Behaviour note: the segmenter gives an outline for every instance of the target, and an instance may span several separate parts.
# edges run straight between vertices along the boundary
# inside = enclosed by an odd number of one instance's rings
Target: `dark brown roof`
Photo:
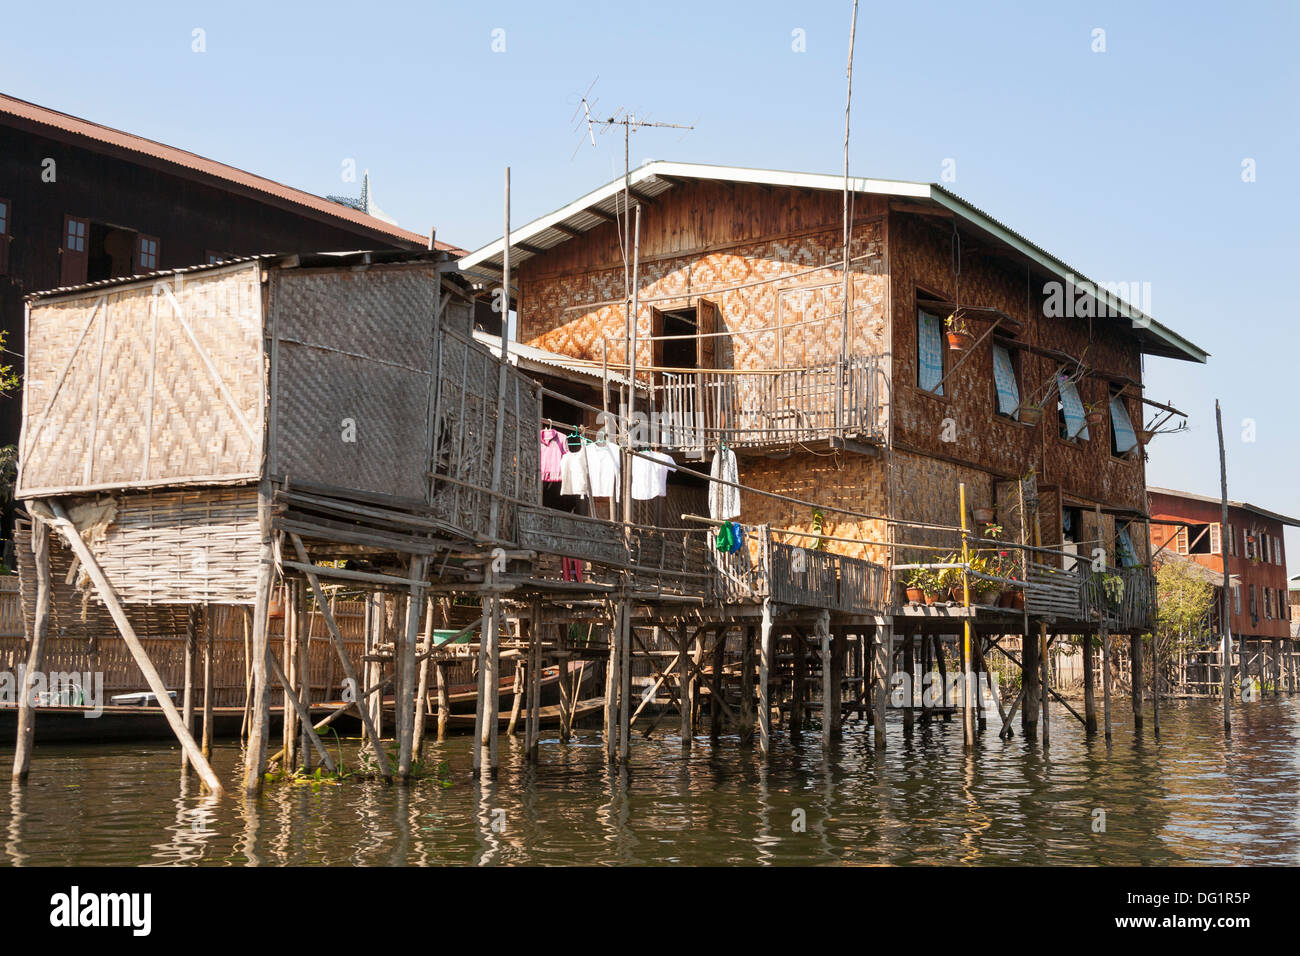
[[[8,96],[0,93],[0,114],[15,117],[68,134],[148,157],[311,210],[326,217],[345,222],[402,243],[421,243],[427,245],[428,236],[415,233],[346,206],[187,151]],[[440,241],[436,245],[437,249],[464,254],[464,250]]]

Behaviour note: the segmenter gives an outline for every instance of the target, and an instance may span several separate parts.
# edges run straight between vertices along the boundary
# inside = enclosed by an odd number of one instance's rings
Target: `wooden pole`
[[[212,623],[206,606],[203,614],[204,628],[204,655],[203,666],[204,688],[203,693],[202,752],[205,758],[211,760],[214,730],[214,637]]]
[[[607,761],[612,764],[616,759],[618,752],[618,695],[621,684],[619,666],[622,625],[625,603],[620,601],[614,608],[614,616],[608,631],[608,654],[606,671],[605,706],[604,712],[605,742]]]
[[[437,703],[438,707],[437,722],[437,741],[441,744],[445,739],[450,716],[449,697],[449,677],[447,672],[450,662],[446,661],[438,661],[436,665],[437,669]]]
[[[771,746],[771,669],[774,647],[773,621],[770,600],[764,599],[760,626],[759,669],[758,689],[759,697],[758,709],[760,752],[765,758],[770,754]]]
[[[1050,745],[1050,721],[1049,710],[1050,698],[1052,693],[1050,685],[1050,652],[1051,642],[1046,631],[1046,624],[1040,622],[1038,639],[1039,643],[1039,657],[1041,693],[1040,695],[1042,738],[1043,747],[1047,749]]]
[[[54,516],[54,525],[68,542],[93,582],[102,601],[112,617],[159,705],[198,774],[213,795],[222,796],[223,788],[183,721],[131,624],[117,596],[98,562],[67,515],[60,501],[51,499],[47,502]]]
[[[483,700],[485,741],[488,751],[488,772],[493,779],[497,776],[499,764],[499,719],[500,657],[501,626],[503,619],[501,603],[498,594],[492,594],[492,625],[489,630],[488,663],[488,672],[485,678],[486,693]]]
[[[904,638],[902,649],[904,674],[908,691],[903,712],[903,727],[905,737],[912,737],[914,725],[914,711],[917,672],[916,667],[915,641],[916,628],[911,628]]]
[[[183,697],[183,721],[187,731],[192,735],[194,731],[194,684],[196,661],[197,639],[195,616],[195,607],[191,604],[187,609],[187,618],[184,650]],[[181,764],[183,772],[189,770],[188,756],[183,747]]]
[[[524,658],[516,659],[512,689],[512,703],[510,715],[506,731],[507,737],[513,737],[516,733],[518,721],[522,709],[525,686],[524,672],[526,666]]]
[[[1232,695],[1232,642],[1230,621],[1231,603],[1230,569],[1225,548],[1222,559],[1223,569],[1221,624],[1221,669],[1224,733],[1226,738],[1231,736],[1230,704]],[[1223,436],[1222,417],[1220,402],[1216,399],[1215,407],[1219,454],[1221,486],[1221,528],[1226,529],[1228,525],[1228,501],[1226,467],[1226,454]]]
[[[688,654],[688,629],[685,620],[679,620],[677,629],[678,639],[678,679],[679,685],[678,704],[680,715],[681,752],[685,755],[689,755],[692,745],[693,737],[692,719],[690,706],[691,694],[690,685],[692,678]]]
[[[754,734],[754,647],[756,629],[751,625],[743,629],[742,634],[743,643],[742,650],[740,686],[741,742],[748,747],[752,745]]]
[[[267,657],[269,653],[269,608],[273,586],[273,565],[270,482],[264,479],[259,486],[259,562],[251,631],[252,651],[252,690],[249,730],[245,752],[244,790],[247,795],[261,792],[266,764],[267,741],[270,730],[270,695],[271,687]]]
[[[618,699],[619,731],[619,760],[626,764],[630,755],[631,682],[631,649],[632,615],[630,602],[624,597],[623,618],[619,668],[620,684]]]
[[[273,674],[283,688],[286,714],[292,708],[299,718],[311,745],[321,757],[322,763],[331,773],[335,772],[335,766],[312,724],[309,711],[302,699],[302,691],[294,689],[275,655],[271,652],[268,656],[268,663]]]
[[[1093,664],[1092,637],[1090,632],[1085,632],[1081,637],[1084,694],[1085,726],[1086,735],[1095,735],[1098,729],[1096,706],[1095,677]]]
[[[975,733],[973,703],[969,683],[972,654],[970,583],[969,574],[966,567],[970,558],[967,528],[966,487],[964,482],[959,484],[960,527],[962,540],[962,571],[963,605],[967,613],[963,620],[963,637],[961,655],[962,670],[961,677],[963,688],[963,734],[965,749],[973,749],[975,745]]]
[[[541,609],[538,603],[534,601],[528,619],[528,648],[530,663],[527,674],[529,682],[528,693],[529,698],[528,717],[526,728],[527,758],[530,762],[537,763],[540,740],[540,718],[543,663],[542,652],[543,626],[541,622]],[[558,681],[564,682],[561,676]]]
[[[413,720],[413,729],[412,734],[415,759],[421,760],[423,755],[429,688],[430,657],[434,646],[434,623],[433,601],[428,597],[425,601],[425,641],[419,668],[419,675]]]
[[[399,757],[398,776],[403,780],[409,780],[412,763],[417,686],[415,661],[423,600],[423,587],[412,583],[408,597],[404,635],[396,650],[398,659],[395,663],[401,670],[400,695],[395,695],[395,710],[397,717],[397,731],[399,738]],[[409,562],[409,579],[413,581],[423,581],[426,568],[426,558],[413,554]]]
[[[873,639],[875,660],[873,668],[876,675],[873,714],[874,747],[878,752],[886,749],[885,719],[888,697],[888,690],[891,673],[893,634],[892,625],[875,625]]]
[[[1141,636],[1133,633],[1130,637],[1130,679],[1134,729],[1135,733],[1141,734],[1143,727],[1143,642]]]
[[[836,675],[832,660],[832,637],[828,611],[823,609],[817,616],[816,631],[819,637],[822,673],[822,717],[823,747],[828,750],[832,745],[836,728],[833,714],[839,707],[839,687],[836,681]]]
[[[474,742],[472,749],[472,772],[477,775],[481,772],[483,764],[482,755],[487,730],[484,717],[487,691],[489,632],[495,628],[495,612],[491,595],[484,595],[481,600],[481,623],[477,658]],[[491,719],[496,720],[495,713]]]
[[[31,529],[31,546],[33,551],[36,583],[36,596],[32,638],[28,651],[26,669],[19,684],[20,693],[17,734],[12,777],[15,783],[24,784],[28,777],[33,746],[36,714],[31,691],[31,679],[42,670],[50,620],[50,590],[51,578],[49,558],[49,530],[45,520],[33,514]]]
[[[713,661],[712,665],[713,681],[710,699],[710,738],[715,747],[721,734],[722,724],[722,707],[721,696],[724,688],[725,656],[727,629],[718,627],[715,631],[715,643],[713,649]]]
[[[312,618],[310,610],[306,603],[300,582],[291,580],[288,584],[291,604],[294,610],[296,660],[296,684],[302,703],[302,713],[295,717],[299,727],[299,745],[304,771],[312,770],[312,748],[309,734],[312,724],[310,707],[312,698],[310,636]]]

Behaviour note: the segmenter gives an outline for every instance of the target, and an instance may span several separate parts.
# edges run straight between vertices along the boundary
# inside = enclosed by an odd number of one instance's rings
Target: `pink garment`
[[[545,482],[557,482],[561,480],[561,464],[563,456],[567,453],[567,444],[554,428],[542,428],[540,434],[540,461],[541,479]]]
[[[583,582],[583,562],[579,559],[567,557],[562,557],[562,578],[566,581],[575,581],[579,583]]]

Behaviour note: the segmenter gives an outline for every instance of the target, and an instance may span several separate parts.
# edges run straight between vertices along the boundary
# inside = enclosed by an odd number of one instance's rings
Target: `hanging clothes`
[[[541,481],[546,482],[557,482],[562,481],[562,460],[568,450],[567,445],[562,437],[554,428],[547,427],[540,430],[540,459]]]
[[[583,583],[583,561],[577,558],[565,557],[561,557],[562,575],[563,581],[573,581],[579,583]]]
[[[616,447],[606,444],[592,444],[585,445],[583,452],[587,460],[587,471],[589,484],[588,493],[593,498],[611,498],[616,500],[620,497],[621,473],[620,453]]]
[[[709,507],[710,517],[715,520],[727,520],[740,515],[740,492],[735,486],[719,484],[719,480],[739,484],[738,464],[735,454],[724,445],[715,453],[710,472],[712,480],[709,487]]]
[[[581,448],[564,455],[561,460],[561,484],[560,491],[561,495],[588,496],[590,487],[590,483],[585,445]]]
[[[676,470],[675,463],[671,456],[657,451],[648,451],[632,457],[632,489],[631,493],[633,500],[647,500],[666,496],[668,474]]]

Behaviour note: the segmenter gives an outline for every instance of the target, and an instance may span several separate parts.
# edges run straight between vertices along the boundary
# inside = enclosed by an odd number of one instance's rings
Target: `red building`
[[[1227,530],[1223,531],[1221,499],[1176,490],[1148,488],[1153,550],[1164,547],[1222,575],[1225,558],[1233,580],[1230,622],[1233,635],[1250,640],[1283,640],[1291,637],[1284,531],[1285,526],[1300,527],[1300,521],[1244,502],[1229,501]]]

